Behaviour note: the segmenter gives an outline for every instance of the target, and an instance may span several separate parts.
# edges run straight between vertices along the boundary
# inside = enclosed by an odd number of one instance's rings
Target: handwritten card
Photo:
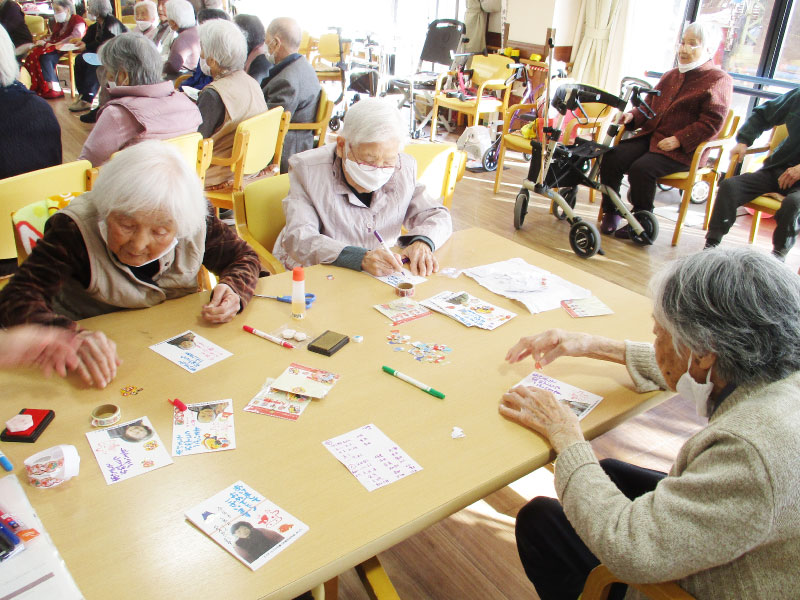
[[[446,315],[469,327],[476,326],[483,329],[493,330],[516,316],[516,313],[505,310],[473,296],[464,291],[457,292],[445,291],[420,302],[424,306]]]
[[[254,571],[262,566],[308,531],[308,526],[264,497],[241,481],[237,482],[205,501],[189,510],[185,513],[185,517],[241,562]]]
[[[396,288],[401,283],[410,283],[416,285],[428,281],[425,277],[413,275],[406,267],[400,272],[395,273],[385,276],[377,276],[371,275],[375,278]]]
[[[236,449],[233,413],[233,404],[231,398],[217,402],[188,404],[186,412],[175,408],[173,413],[172,456],[178,456]]]
[[[149,347],[152,350],[192,373],[203,369],[228,357],[233,356],[230,352],[189,330],[184,332],[177,336]]]
[[[606,315],[613,314],[612,310],[600,300],[593,296],[589,298],[566,300],[562,301],[561,304],[570,316],[575,318]]]
[[[339,375],[326,371],[304,366],[296,363],[292,363],[272,384],[272,388],[294,394],[319,398],[325,397],[339,379]]]
[[[334,438],[324,441],[323,444],[358,480],[369,492],[422,470],[421,466],[372,423]]]
[[[274,389],[271,385],[274,379],[268,378],[261,390],[253,397],[244,409],[245,411],[289,420],[296,421],[311,401],[310,396],[304,396]]]
[[[535,370],[514,386],[537,387],[552,392],[558,400],[567,404],[579,419],[583,419],[602,399],[602,397],[558,380],[545,375]]]
[[[389,318],[395,326],[415,320],[432,314],[429,310],[410,298],[398,298],[388,303],[374,305],[374,308]]]
[[[105,429],[86,432],[88,441],[108,485],[154,470],[173,463],[173,462],[147,417],[140,418]]]

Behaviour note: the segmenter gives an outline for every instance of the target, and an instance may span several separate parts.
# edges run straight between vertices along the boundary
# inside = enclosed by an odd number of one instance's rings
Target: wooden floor
[[[534,495],[555,495],[550,471],[541,469],[383,553],[379,557],[403,600],[513,600],[538,598],[518,560],[514,539],[514,519],[518,510]],[[521,156],[509,153],[500,194],[493,194],[494,173],[467,174],[457,186],[452,211],[455,229],[479,226],[526,246],[603,277],[638,293],[646,293],[650,275],[669,260],[702,250],[704,234],[700,227],[685,227],[678,247],[670,246],[675,223],[660,217],[660,234],[653,247],[638,247],[628,242],[605,237],[602,244],[607,255],[585,259],[577,258],[569,247],[567,222],[557,221],[548,211],[548,204],[542,199],[533,198],[523,227],[517,232],[513,226],[514,199],[527,170]],[[654,469],[668,470],[683,442],[702,426],[690,403],[677,396],[595,440],[593,445],[599,457],[614,457]],[[67,110],[70,98],[51,102],[61,124],[64,161],[75,160],[91,128]],[[339,599],[344,600],[369,600],[355,571],[351,570],[339,577]],[[751,221],[748,215],[739,219],[722,245],[746,245]],[[578,198],[577,212],[585,219],[596,220],[597,204],[589,204],[588,193],[582,190]],[[766,253],[771,247],[772,224],[768,221],[761,226],[757,248]],[[656,206],[677,205],[680,200],[677,191],[658,192]],[[796,249],[786,260],[796,271],[800,263]],[[542,317],[541,329],[547,328],[546,312]],[[691,211],[702,212],[705,206],[691,206]],[[451,134],[445,138],[455,141],[456,135]]]

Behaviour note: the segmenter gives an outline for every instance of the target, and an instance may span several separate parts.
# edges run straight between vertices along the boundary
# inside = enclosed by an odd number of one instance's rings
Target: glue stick
[[[294,267],[293,272],[292,294],[291,301],[291,315],[293,319],[303,319],[305,316],[305,296],[304,273],[303,267]]]

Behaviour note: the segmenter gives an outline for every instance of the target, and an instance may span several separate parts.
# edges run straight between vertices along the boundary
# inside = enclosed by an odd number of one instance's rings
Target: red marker
[[[295,346],[277,337],[256,329],[250,326],[244,325],[243,330],[262,338],[289,349],[294,349]]]
[[[187,407],[183,402],[176,398],[177,399],[168,399],[168,401],[181,411],[186,411]]]

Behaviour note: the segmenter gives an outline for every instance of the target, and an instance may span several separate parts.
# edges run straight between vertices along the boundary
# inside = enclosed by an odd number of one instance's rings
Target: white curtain
[[[607,85],[607,77],[609,69],[609,63],[613,58],[609,50],[611,34],[615,27],[623,0],[582,0],[578,21],[579,34],[575,37],[576,41],[580,40],[571,57],[573,64],[571,76],[577,81],[590,85],[601,87]]]

